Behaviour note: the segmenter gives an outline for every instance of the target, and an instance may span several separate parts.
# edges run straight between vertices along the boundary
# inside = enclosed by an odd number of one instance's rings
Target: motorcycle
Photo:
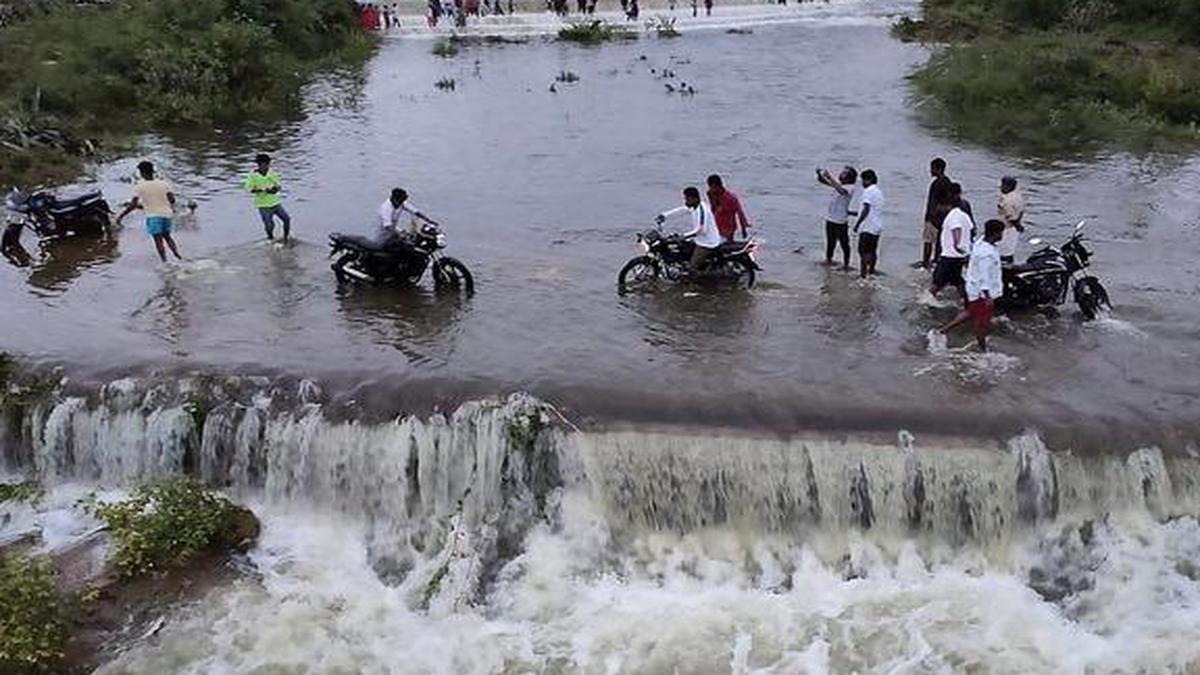
[[[691,279],[712,279],[730,283],[734,288],[748,289],[754,286],[757,271],[762,270],[754,258],[760,247],[760,242],[752,238],[746,241],[722,243],[697,272],[692,271],[689,264],[696,244],[692,240],[677,234],[664,235],[658,228],[637,235],[637,245],[642,254],[628,261],[621,270],[618,277],[618,289],[620,294],[648,290],[656,286],[660,278],[675,282]]]
[[[356,282],[377,285],[393,283],[413,285],[418,283],[427,269],[431,269],[436,290],[460,292],[471,295],[474,289],[473,277],[463,263],[449,256],[442,256],[440,252],[446,245],[446,238],[437,224],[427,223],[415,232],[397,233],[389,232],[379,239],[335,233],[330,235],[331,257],[337,257],[331,267],[339,284]]]
[[[3,241],[6,246],[16,242],[25,228],[32,229],[40,238],[49,240],[77,236],[105,235],[110,230],[112,210],[99,190],[69,199],[61,199],[48,191],[38,191],[30,194],[14,188],[5,198],[6,224]]]
[[[1003,271],[1004,294],[998,303],[1001,309],[1028,309],[1045,306],[1057,306],[1066,303],[1070,291],[1085,320],[1094,320],[1102,309],[1112,309],[1108,294],[1098,277],[1082,274],[1089,266],[1093,253],[1084,244],[1083,230],[1087,221],[1081,221],[1076,226],[1070,239],[1058,248],[1047,246],[1034,251],[1024,264],[1004,266]],[[1039,239],[1033,239],[1029,242],[1036,247],[1044,243]]]

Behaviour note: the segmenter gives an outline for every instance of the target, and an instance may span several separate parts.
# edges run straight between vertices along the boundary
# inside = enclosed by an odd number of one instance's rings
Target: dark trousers
[[[836,247],[840,245],[843,253],[844,265],[848,267],[850,264],[851,248],[850,250],[849,227],[848,223],[837,223],[830,221],[826,221],[825,227],[826,235],[826,262],[832,262]]]
[[[278,217],[283,226],[283,235],[286,240],[290,235],[290,226],[291,220],[289,215],[282,205],[276,205],[276,206],[264,208],[259,208],[259,213],[266,233],[268,238],[274,238],[275,217]]]

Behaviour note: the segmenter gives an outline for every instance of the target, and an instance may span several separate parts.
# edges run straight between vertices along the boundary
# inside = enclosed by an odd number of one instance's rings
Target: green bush
[[[84,502],[85,509],[106,523],[115,546],[114,558],[121,575],[128,578],[186,563],[205,551],[233,548],[241,544],[240,521],[248,513],[189,477],[176,477],[138,486],[127,500],[107,503],[90,498]]]
[[[574,21],[560,29],[558,35],[559,40],[574,42],[587,45],[593,45],[615,40],[636,38],[622,27],[601,20]]]
[[[55,570],[48,560],[20,556],[0,557],[0,674],[55,673],[63,657],[65,639],[64,600],[57,590]]]
[[[24,502],[35,503],[40,500],[44,493],[44,489],[39,483],[30,481],[19,483],[0,483],[0,503],[5,503],[10,501],[19,503]]]

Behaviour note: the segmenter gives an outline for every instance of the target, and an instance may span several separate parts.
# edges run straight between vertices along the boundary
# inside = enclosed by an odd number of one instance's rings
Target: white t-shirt
[[[996,247],[985,240],[981,239],[974,244],[966,272],[965,287],[968,301],[973,301],[979,299],[985,289],[993,300],[1000,298],[1003,294],[1002,270],[1001,266],[1000,255]]]
[[[398,208],[394,206],[389,198],[382,203],[378,210],[378,223],[382,228],[389,229],[397,229],[401,219],[406,212],[413,217],[410,223],[410,227],[415,230],[416,228],[416,221],[415,217],[416,209],[410,205],[410,202],[406,202]]]
[[[662,214],[665,218],[684,211],[691,214],[693,229],[686,234],[693,237],[696,245],[706,248],[718,248],[722,242],[722,238],[716,224],[715,218],[708,204],[702,201],[695,209],[685,206],[678,207]]]
[[[855,185],[842,185],[842,188],[847,192],[844,194],[835,191],[829,206],[827,220],[832,223],[843,224],[849,223],[850,214],[852,210],[851,206],[855,195]]]
[[[949,212],[944,220],[941,235],[941,256],[948,258],[966,258],[971,248],[971,231],[973,224],[969,216],[961,209],[956,207]],[[956,230],[960,232],[959,243],[961,251],[955,249],[953,234]]]
[[[885,197],[878,185],[872,185],[863,191],[861,200],[860,213],[870,204],[870,209],[866,219],[860,225],[859,232],[877,235],[882,233],[884,226],[882,213],[885,206]]]

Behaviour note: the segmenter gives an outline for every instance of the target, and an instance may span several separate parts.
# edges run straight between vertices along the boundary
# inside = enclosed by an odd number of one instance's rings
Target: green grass
[[[190,128],[284,115],[299,110],[299,88],[315,69],[360,61],[372,52],[374,42],[357,30],[350,4],[341,0],[113,0],[110,6],[95,7],[53,2],[50,9],[0,30],[4,56],[0,61],[0,128],[8,120],[33,129],[48,130],[79,138],[131,135],[148,129]],[[81,154],[65,148],[0,148],[0,181],[37,173],[37,166],[14,168],[29,158],[50,160],[53,151],[71,158]]]
[[[1189,33],[1168,19],[1188,10],[1188,0],[1165,0],[1161,7],[1132,0],[1130,6],[1094,5],[1086,0],[1070,3],[1069,13],[1058,0],[1000,0],[994,3],[968,0],[926,0],[923,21],[901,21],[894,30],[903,39],[953,43],[935,51],[929,62],[912,76],[914,88],[929,103],[932,119],[959,138],[1015,152],[1055,155],[1086,153],[1105,147],[1133,150],[1168,150],[1200,144],[1200,98],[1193,93],[1200,90],[1200,49],[1190,41]]]

